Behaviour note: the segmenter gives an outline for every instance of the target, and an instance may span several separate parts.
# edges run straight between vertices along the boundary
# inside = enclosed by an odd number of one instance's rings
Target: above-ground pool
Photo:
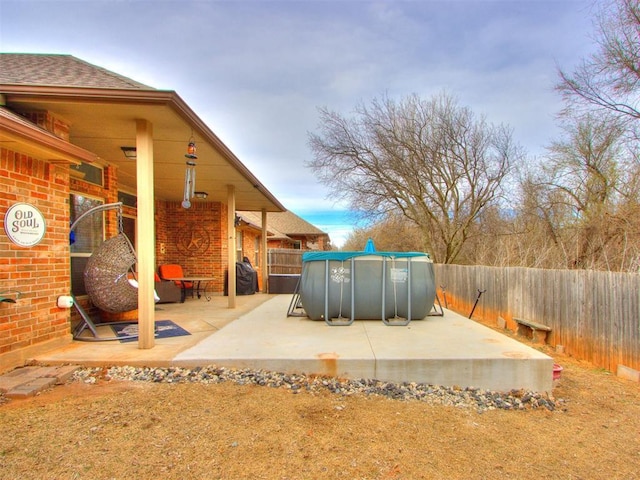
[[[313,320],[324,320],[330,324],[350,324],[355,320],[380,319],[389,324],[407,325],[411,320],[424,319],[433,308],[436,293],[433,267],[433,263],[427,253],[388,252],[310,252],[302,255],[302,271],[299,290],[301,303],[308,317]]]

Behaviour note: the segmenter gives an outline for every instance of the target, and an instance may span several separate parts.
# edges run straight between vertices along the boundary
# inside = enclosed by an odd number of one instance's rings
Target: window
[[[102,186],[103,186],[103,169],[98,166],[88,164],[83,162],[79,165],[71,165],[70,170],[70,175],[77,178],[81,179],[87,182]]]
[[[104,213],[100,213],[84,218],[74,229],[74,240],[70,247],[72,291],[74,295],[78,296],[86,294],[84,283],[83,275],[88,259],[93,251],[104,241]],[[85,212],[104,203],[102,199],[93,198],[78,194],[70,194],[70,219],[72,223]]]
[[[131,243],[137,251],[136,238],[136,218],[124,215],[123,215],[122,219],[123,229],[123,233],[127,236]]]
[[[127,193],[122,191],[118,191],[118,201],[122,203],[122,204],[130,207],[137,208],[137,198],[135,195]]]
[[[242,262],[243,258],[243,232],[241,231],[237,231],[236,234],[236,261],[238,262]]]
[[[254,266],[257,267],[260,265],[260,257],[261,245],[261,241],[260,237],[255,237],[254,242],[255,249],[254,250],[255,254],[254,255]]]

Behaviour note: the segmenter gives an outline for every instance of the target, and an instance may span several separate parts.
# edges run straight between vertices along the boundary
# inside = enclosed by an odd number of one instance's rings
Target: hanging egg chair
[[[133,267],[137,260],[134,250],[129,240],[124,233],[120,232],[119,234],[103,242],[100,246],[90,257],[84,271],[84,281],[86,291],[93,305],[103,311],[111,313],[120,313],[138,309],[138,290],[129,281],[131,275],[133,279]]]
[[[117,209],[119,233],[115,236],[103,242],[91,256],[88,261],[84,271],[84,277],[85,289],[90,300],[93,305],[103,311],[115,314],[138,309],[138,289],[129,282],[130,278],[136,279],[133,267],[137,261],[135,251],[123,230],[122,219],[122,203],[118,203],[107,204],[92,208],[77,218],[70,228],[72,234],[76,226],[83,219],[96,213],[111,209]],[[73,331],[73,338],[82,341],[110,341],[137,338],[137,334],[122,336],[100,336],[97,327],[89,315],[71,293],[74,306],[80,315],[82,320],[77,324]],[[123,324],[129,322],[113,322],[109,325]],[[90,336],[82,335],[85,330],[91,332]]]

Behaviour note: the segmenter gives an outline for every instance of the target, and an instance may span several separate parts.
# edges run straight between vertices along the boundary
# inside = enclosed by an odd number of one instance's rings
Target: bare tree
[[[572,74],[560,71],[561,80],[557,88],[561,92],[569,107],[578,107],[582,106],[602,108],[612,112],[621,117],[632,120],[640,119],[639,101],[640,71],[640,3],[636,0],[612,0],[605,3],[597,19],[598,51],[582,62]]]
[[[565,138],[553,141],[548,148],[549,155],[543,168],[551,181],[550,185],[562,191],[567,198],[570,205],[575,209],[576,217],[583,218],[597,213],[615,200],[616,193],[620,191],[620,173],[618,162],[622,152],[622,137],[624,132],[619,123],[612,119],[588,115],[582,119],[569,119],[573,122],[564,125]]]
[[[567,106],[564,111],[565,118],[582,118],[580,127],[570,144],[553,144],[551,150],[552,160],[563,159],[561,163],[555,162],[556,166],[564,164],[562,172],[566,174],[572,158],[578,160],[582,174],[572,177],[581,181],[572,184],[552,182],[563,191],[563,195],[575,208],[579,219],[575,219],[575,266],[637,271],[640,260],[640,219],[640,164],[638,150],[640,107],[640,3],[636,0],[610,0],[600,3],[601,9],[596,19],[598,51],[583,61],[572,75],[560,70],[560,82],[556,88],[562,93]],[[587,141],[583,134],[589,134],[584,128],[595,127],[593,139],[600,146],[603,156],[599,157],[597,152],[583,150],[595,146]],[[611,121],[594,122],[594,110],[598,116],[604,112]],[[607,136],[613,143],[607,146]]]
[[[620,168],[621,161],[626,155],[623,126],[614,119],[591,114],[578,118],[571,118],[564,126],[564,135],[562,139],[553,142],[548,148],[549,153],[537,178],[528,177],[530,194],[536,188],[536,211],[542,222],[546,224],[548,234],[566,258],[566,266],[570,268],[594,268],[619,269],[619,260],[612,245],[616,244],[624,230],[625,219],[620,216],[619,205],[623,204],[627,194],[625,171]]]
[[[411,222],[401,215],[395,214],[389,214],[379,222],[364,228],[356,229],[347,239],[344,246],[344,250],[363,250],[369,237],[373,240],[377,250],[395,252],[418,251],[422,249],[424,244],[421,238],[420,232],[413,222]]]
[[[561,191],[553,188],[542,182],[540,173],[527,172],[521,180],[521,201],[515,227],[516,234],[519,238],[518,245],[520,250],[528,253],[527,257],[514,256],[514,261],[519,258],[526,258],[529,262],[519,264],[522,266],[548,268],[565,268],[570,262],[568,258],[569,254],[564,236],[564,228],[569,220],[573,219],[572,207],[565,202]]]
[[[451,96],[444,93],[427,101],[413,95],[396,102],[386,97],[372,102],[370,106],[357,105],[353,119],[325,109],[320,109],[320,134],[310,134],[309,142],[315,158],[308,165],[330,189],[332,196],[347,200],[353,208],[379,217],[392,212],[400,212],[418,227],[422,235],[425,251],[429,251],[438,262],[451,263],[455,261],[472,232],[474,224],[484,209],[499,199],[503,180],[520,154],[512,139],[511,131],[507,128],[490,124],[483,118],[477,118],[470,109],[459,106]]]

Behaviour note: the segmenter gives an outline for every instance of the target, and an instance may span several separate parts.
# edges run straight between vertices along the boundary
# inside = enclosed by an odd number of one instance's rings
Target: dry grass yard
[[[561,355],[555,359],[565,367],[553,393],[559,406],[554,412],[544,409],[521,411],[492,410],[481,414],[472,409],[428,405],[417,401],[402,401],[358,395],[345,397],[327,392],[293,394],[290,390],[225,383],[213,385],[191,384],[165,384],[102,380],[92,385],[76,382],[57,387],[29,400],[13,400],[0,406],[0,478],[7,479],[371,479],[640,479],[640,386]]]

